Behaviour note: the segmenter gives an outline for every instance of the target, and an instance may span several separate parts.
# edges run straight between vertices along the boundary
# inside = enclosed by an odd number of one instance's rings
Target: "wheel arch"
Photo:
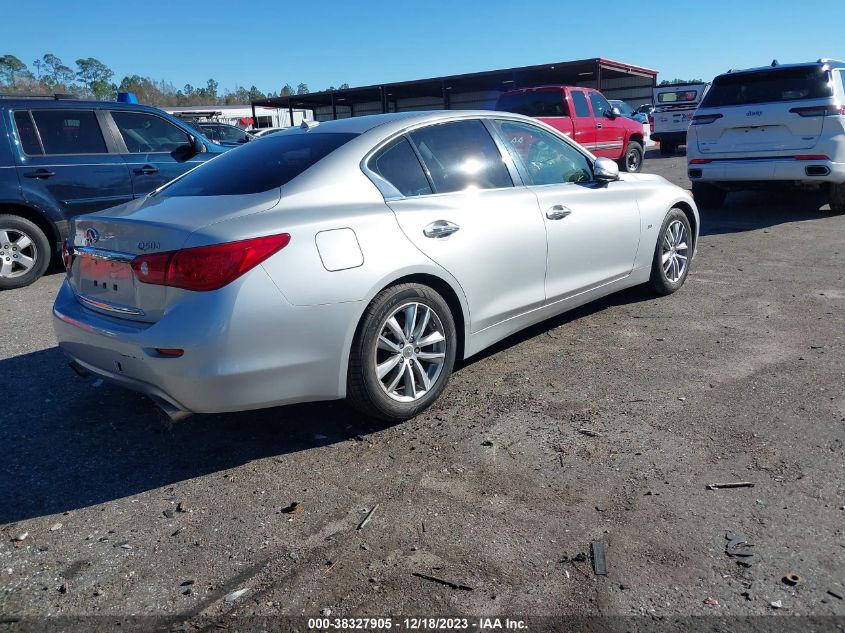
[[[31,221],[42,230],[47,237],[54,246],[53,256],[58,252],[57,248],[63,237],[60,233],[60,229],[42,212],[36,208],[18,203],[0,202],[0,214],[15,215]]]
[[[694,253],[697,246],[697,242],[699,233],[699,226],[698,219],[691,205],[683,201],[676,201],[672,206],[681,210],[686,216],[690,224],[691,230],[691,237],[693,241],[692,248],[692,252]]]

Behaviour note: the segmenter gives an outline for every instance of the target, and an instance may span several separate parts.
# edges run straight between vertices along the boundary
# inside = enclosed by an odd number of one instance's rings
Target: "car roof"
[[[140,104],[129,104],[120,102],[63,98],[59,99],[51,98],[22,98],[11,97],[7,98],[0,98],[0,107],[51,109],[82,109],[106,108],[114,110],[145,111],[160,114],[164,112],[156,107]]]
[[[718,76],[730,75],[744,73],[750,73],[766,71],[785,68],[794,68],[819,66],[831,68],[845,68],[845,62],[823,58],[816,61],[790,64],[776,64],[745,69],[732,69]]]

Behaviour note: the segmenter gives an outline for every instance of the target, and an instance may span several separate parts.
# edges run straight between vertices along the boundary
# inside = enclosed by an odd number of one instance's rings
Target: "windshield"
[[[287,183],[339,147],[354,138],[358,134],[342,133],[307,133],[305,134],[273,135],[259,143],[250,143],[221,155],[193,170],[164,188],[160,193],[163,197],[237,195],[257,193],[280,187]]]
[[[499,97],[495,110],[509,112],[534,117],[551,117],[568,115],[563,98],[563,93],[558,90],[545,90],[520,93],[506,94]]]
[[[702,103],[702,107],[713,107],[821,98],[832,97],[832,89],[828,74],[820,65],[786,68],[775,68],[751,72],[732,73],[717,77]]]

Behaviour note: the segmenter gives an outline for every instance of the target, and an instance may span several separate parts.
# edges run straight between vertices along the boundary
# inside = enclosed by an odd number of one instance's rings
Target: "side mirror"
[[[605,111],[605,116],[611,120],[621,116],[621,112],[618,107],[612,107],[610,111]]]
[[[206,147],[198,137],[194,136],[190,136],[191,145],[191,149],[194,155],[202,153],[206,151]]]
[[[606,157],[598,157],[594,164],[594,176],[597,181],[602,182],[611,182],[619,179],[619,168],[616,162]]]

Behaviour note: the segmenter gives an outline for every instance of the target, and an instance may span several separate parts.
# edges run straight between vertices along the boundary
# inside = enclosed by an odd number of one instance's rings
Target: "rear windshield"
[[[832,97],[832,89],[827,72],[820,66],[806,66],[794,68],[776,68],[759,71],[727,74],[717,77],[702,103],[702,107],[713,107],[823,98]]]
[[[557,90],[548,90],[544,91],[534,91],[500,96],[494,110],[509,112],[534,117],[552,117],[568,115],[563,98],[563,93]]]
[[[250,143],[221,155],[187,174],[162,190],[161,195],[165,197],[176,196],[207,196],[252,194],[267,191],[284,185],[339,147],[354,138],[358,134],[342,133],[309,133],[302,134],[282,134],[270,136],[260,142]]]
[[[672,92],[663,92],[658,94],[657,99],[659,103],[670,103],[693,102],[698,98],[698,91],[696,90],[685,89]]]

